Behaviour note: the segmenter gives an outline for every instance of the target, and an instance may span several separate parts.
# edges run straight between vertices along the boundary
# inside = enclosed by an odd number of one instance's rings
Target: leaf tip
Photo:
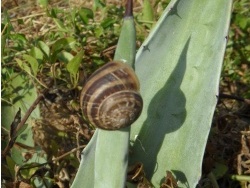
[[[127,0],[126,9],[124,17],[132,17],[133,15],[133,0]]]

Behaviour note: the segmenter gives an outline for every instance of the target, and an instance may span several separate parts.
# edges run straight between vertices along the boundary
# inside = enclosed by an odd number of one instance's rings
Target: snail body
[[[143,103],[141,96],[139,93],[139,81],[132,68],[124,63],[116,61],[113,61],[106,64],[94,72],[88,80],[82,90],[81,95],[80,101],[83,115],[91,124],[99,128],[104,129],[113,130],[118,129],[129,126],[138,118],[141,113],[142,109]]]

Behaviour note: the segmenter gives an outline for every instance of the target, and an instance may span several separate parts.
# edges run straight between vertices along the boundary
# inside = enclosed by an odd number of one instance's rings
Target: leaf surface
[[[83,150],[81,163],[79,167],[79,170],[72,186],[72,188],[76,187],[80,187],[84,185],[84,187],[107,188],[125,187],[126,181],[127,168],[128,160],[129,146],[130,126],[122,129],[113,131],[104,130],[100,129],[96,129],[93,137],[87,147]],[[124,20],[115,55],[114,60],[122,61],[134,68],[135,52],[135,32],[134,23],[132,15],[128,15],[130,16],[125,17]]]
[[[178,0],[170,2],[163,15],[137,53],[135,69],[141,84],[141,92],[144,102],[144,108],[141,116],[131,128],[131,143],[133,143],[130,160],[131,164],[139,161],[143,163],[146,176],[157,188],[163,182],[167,170],[171,171],[179,182],[178,186],[185,187],[195,187],[201,175],[201,166],[205,147],[207,140],[215,107],[217,102],[218,90],[220,75],[226,43],[226,38],[228,30],[231,11],[231,5],[232,1],[224,0],[205,0],[201,1],[197,0],[188,1],[182,0]]]

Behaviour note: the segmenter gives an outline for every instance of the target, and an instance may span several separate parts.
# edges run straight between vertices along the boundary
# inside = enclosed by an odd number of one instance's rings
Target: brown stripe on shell
[[[110,62],[105,65],[96,71],[90,78],[87,82],[87,83],[84,87],[83,92],[92,94],[95,90],[95,88],[97,88],[103,85],[107,84],[107,82],[120,81],[120,83],[125,85],[124,86],[128,89],[137,90],[139,90],[139,82],[132,68],[125,64],[120,62]]]
[[[120,62],[109,62],[102,67],[95,71],[87,81],[85,86],[84,87],[82,91],[81,98],[81,102],[86,101],[88,101],[89,98],[88,97],[94,93],[96,88],[100,87],[100,85],[104,85],[104,87],[107,81],[109,82],[113,80],[111,78],[110,80],[110,75],[108,80],[104,79],[104,76],[108,75],[113,72],[120,68],[120,67],[124,67],[125,64]]]
[[[86,111],[88,115],[88,119],[91,121],[93,121],[92,119],[97,115],[97,111],[96,111],[99,107],[103,100],[114,93],[118,91],[120,91],[122,90],[118,88],[120,87],[116,85],[113,85],[106,89],[96,93],[94,97],[94,95],[90,98],[86,107]]]
[[[138,80],[135,75],[132,69],[127,65],[123,63],[119,62],[110,62],[105,65],[96,71],[90,78],[84,88],[82,92],[82,97],[81,102],[83,102],[82,106],[85,114],[93,114],[93,113],[89,111],[92,109],[92,104],[99,103],[107,96],[111,94],[113,92],[123,90],[125,89],[138,90],[140,86],[136,85],[139,84]]]
[[[98,73],[99,75],[101,71],[102,73],[104,68],[105,69],[113,70],[117,68],[114,68],[118,66],[117,62],[109,62],[107,63],[98,69],[93,73],[92,74],[88,79],[89,80],[93,77],[97,75]]]
[[[121,91],[110,96],[104,100],[100,107],[99,106],[98,117],[101,119],[95,119],[95,124],[97,124],[101,126],[101,128],[106,129],[115,129],[128,126],[132,124],[139,116],[141,112],[143,103],[142,100],[141,96],[136,92],[127,90],[128,91]]]
[[[105,75],[101,80],[97,80],[95,84],[86,91],[87,97],[89,97],[89,94],[94,93],[96,94],[94,95],[93,95],[85,101],[88,101],[94,103],[95,103],[102,100],[111,94],[122,90],[130,90],[137,91],[137,87],[130,78],[131,77],[124,77],[120,79],[119,77],[114,77],[111,79],[107,79],[107,81]],[[111,73],[110,76],[114,75],[115,74]],[[102,84],[99,84],[100,83]]]
[[[132,68],[125,64],[120,62],[111,62],[96,70],[88,80],[82,91],[80,100],[82,109],[84,115],[90,122],[96,126],[100,126],[99,117],[100,106],[106,98],[109,98],[109,96],[116,92],[119,92],[123,90],[130,90],[138,92],[139,88],[139,82]],[[136,94],[140,97],[139,101],[143,102],[139,94]],[[108,129],[112,129],[112,127],[107,128],[103,127],[101,128]]]
[[[91,95],[92,97],[95,92],[96,88],[101,87],[98,85],[102,85],[106,84],[101,81],[103,80],[102,78],[103,74],[107,74],[110,73],[106,70],[108,69],[111,70],[118,65],[114,64],[115,63],[108,63],[98,69],[90,76],[82,90],[80,100],[80,104],[82,108],[83,114],[87,115],[87,110],[88,100],[89,102]],[[100,79],[99,80],[99,81],[96,80]],[[90,91],[89,89],[90,87]]]

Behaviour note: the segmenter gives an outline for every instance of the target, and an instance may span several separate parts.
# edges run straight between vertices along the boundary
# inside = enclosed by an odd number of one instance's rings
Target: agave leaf
[[[147,178],[157,187],[164,181],[166,170],[171,170],[179,182],[179,186],[186,187],[195,187],[201,174],[201,163],[214,109],[217,101],[219,77],[226,43],[226,38],[230,15],[231,1],[223,0],[190,1],[178,0],[170,3],[162,17],[158,22],[155,28],[137,53],[136,66],[136,71],[141,83],[141,91],[144,101],[144,108],[142,115],[132,127],[131,140],[134,143],[132,149],[130,159],[131,164],[138,161],[143,162]],[[112,155],[117,155],[121,156],[125,153],[125,149],[120,150],[118,143],[119,136],[120,131],[112,132],[115,134],[106,134],[106,132],[98,129],[88,146],[84,151],[82,155],[83,159],[74,183],[72,187],[76,187],[81,185],[88,180],[87,187],[96,187],[100,186],[105,187],[101,182],[109,182],[111,176],[122,179],[108,185],[108,187],[121,187],[124,178],[123,173],[119,174],[109,171],[116,168],[101,168],[101,165],[121,165],[111,157],[113,163],[107,162],[109,158],[101,159],[101,150],[105,153],[102,157],[106,156],[106,152]],[[103,169],[108,174],[107,179],[103,179]],[[102,170],[100,177],[97,168]],[[120,144],[127,142],[125,138]],[[122,158],[125,165],[126,159]],[[104,150],[105,145],[108,149]]]
[[[94,187],[95,180],[94,176],[95,177],[94,173],[95,171],[95,158],[96,142],[99,130],[97,129],[94,134],[87,146],[84,149],[81,155],[82,158],[81,161],[79,168],[73,183],[71,187],[73,188],[77,188],[82,186],[87,187]]]
[[[141,92],[144,102],[144,108],[141,116],[131,128],[131,141],[133,144],[130,159],[131,164],[139,161],[144,164],[144,170],[148,179],[157,187],[163,182],[167,170],[171,171],[179,182],[177,186],[184,187],[195,187],[201,175],[201,167],[203,155],[214,111],[217,101],[219,80],[226,43],[227,34],[229,25],[232,1],[228,0],[193,0],[187,1],[183,0],[171,1],[162,16],[151,33],[137,53],[135,68],[141,84]]]
[[[99,130],[97,140],[96,146],[95,165],[95,187],[124,187],[126,180],[127,169],[128,161],[129,141],[130,131],[130,126],[116,131]],[[132,67],[134,67],[136,38],[134,23],[131,9],[129,10],[131,15],[125,16],[115,55],[114,60],[123,61]],[[126,9],[132,8],[132,4],[129,8],[129,5]],[[109,173],[106,173],[108,169]]]
[[[126,182],[126,178],[128,159],[130,129],[131,127],[127,127],[120,130],[114,131],[110,131],[98,129],[96,130],[94,135],[87,147],[83,151],[82,158],[77,175],[73,183],[72,188],[77,187],[92,187],[109,188],[124,187]],[[129,15],[124,18],[124,20],[121,33],[119,39],[114,60],[123,61],[133,67],[135,58],[135,32],[134,23],[132,15]],[[131,8],[130,14],[132,10],[132,5]]]

